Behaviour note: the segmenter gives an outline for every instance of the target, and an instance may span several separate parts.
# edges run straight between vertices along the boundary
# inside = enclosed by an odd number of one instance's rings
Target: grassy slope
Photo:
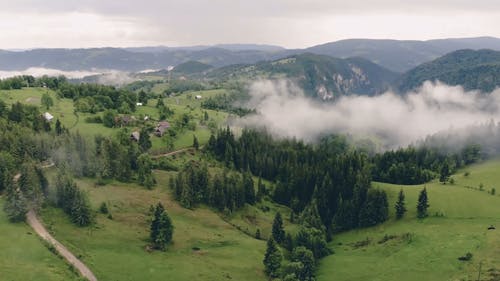
[[[418,194],[423,186],[404,186],[375,183],[374,185],[387,191],[390,198],[391,217],[395,217],[393,207],[400,188],[405,191],[408,211],[405,218],[400,221],[391,220],[383,225],[367,229],[353,231],[337,235],[331,245],[336,253],[322,260],[318,272],[318,280],[429,280],[476,280],[480,261],[482,264],[483,277],[491,277],[487,270],[500,268],[496,262],[500,259],[500,230],[487,231],[487,227],[493,224],[500,228],[500,196],[494,196],[485,191],[480,191],[478,187],[481,181],[488,190],[500,181],[500,161],[496,160],[469,167],[470,175],[465,177],[463,171],[454,176],[456,185],[442,185],[434,181],[426,185],[430,204],[429,212],[430,217],[420,221],[415,218]],[[382,244],[377,243],[385,235],[400,235],[404,233],[412,233],[411,241],[398,238]],[[372,241],[368,246],[355,249],[352,244],[368,238]],[[474,256],[470,262],[461,262],[456,259],[470,251]]]
[[[49,93],[54,101],[54,105],[48,111],[67,128],[75,132],[77,131],[86,136],[93,136],[97,134],[105,136],[110,136],[116,134],[118,128],[107,128],[101,124],[89,123],[84,122],[86,117],[94,116],[97,114],[81,113],[74,114],[74,110],[73,101],[69,99],[58,99],[56,93],[50,89],[40,88],[25,88],[18,90],[0,90],[0,99],[4,100],[8,105],[18,101],[25,104],[40,105],[41,96],[45,93]],[[205,110],[209,115],[209,118],[214,120],[219,126],[224,126],[228,113],[202,109],[201,104],[202,100],[197,100],[193,97],[200,95],[204,98],[211,97],[225,93],[225,90],[207,90],[209,91],[190,92],[174,97],[164,99],[164,101],[176,114],[168,121],[172,122],[186,112],[191,115],[198,125],[195,131],[185,130],[179,133],[174,140],[174,149],[179,149],[192,146],[194,134],[201,145],[207,143],[211,133],[207,126],[198,124],[203,119]],[[138,117],[146,115],[158,120],[158,111],[155,106],[157,101],[153,99],[145,106],[138,107],[136,111],[133,115]],[[164,142],[159,138],[153,136],[152,140],[153,146],[153,150],[157,150],[165,146]],[[47,111],[42,108],[42,112]],[[130,126],[130,130],[135,129]]]
[[[39,239],[27,225],[23,223],[9,223],[3,209],[4,200],[0,197],[0,231],[1,235],[0,244],[0,280],[11,281],[17,280],[22,281],[26,280],[55,281],[77,280],[76,275],[69,270],[65,262],[49,251],[42,243]]]
[[[165,187],[171,174],[164,172],[157,172],[157,177],[160,184],[155,190],[150,191],[131,184],[118,183],[96,188],[89,180],[79,181],[79,186],[88,191],[95,210],[101,202],[107,202],[115,219],[110,220],[100,213],[97,217],[97,228],[90,230],[75,227],[69,223],[67,217],[58,210],[50,207],[45,209],[42,216],[46,224],[54,233],[56,238],[66,245],[87,263],[100,280],[173,280],[264,280],[262,260],[265,248],[265,242],[254,239],[242,233],[223,221],[219,216],[208,209],[201,207],[193,211],[182,208],[172,200]],[[165,252],[148,253],[144,248],[147,244],[148,232],[147,214],[150,205],[162,201],[172,219],[175,227],[173,245]],[[192,247],[200,247],[201,251],[194,251]]]

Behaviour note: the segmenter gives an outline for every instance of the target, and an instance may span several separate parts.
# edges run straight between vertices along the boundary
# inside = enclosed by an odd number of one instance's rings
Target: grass
[[[115,183],[96,188],[91,180],[79,180],[78,185],[89,193],[94,210],[103,202],[107,202],[113,217],[112,221],[104,215],[98,214],[95,228],[79,228],[72,225],[61,211],[51,207],[45,208],[42,215],[45,223],[59,240],[83,259],[100,280],[165,280],[168,276],[168,280],[265,280],[262,262],[265,249],[265,241],[256,240],[241,232],[222,220],[217,214],[204,207],[193,210],[184,209],[172,200],[166,187],[169,178],[174,173],[164,172],[156,172],[158,187],[151,191],[132,184]],[[148,252],[146,248],[148,236],[148,217],[149,205],[162,202],[173,221],[175,227],[173,243],[166,252]]]
[[[0,230],[1,234],[0,245],[0,280],[13,281],[36,280],[45,281],[53,281],[58,280],[62,281],[69,280],[78,280],[75,274],[70,271],[66,263],[47,249],[42,242],[29,226],[24,223],[10,223],[7,218],[3,209],[4,199],[0,197]]]
[[[330,245],[335,250],[334,254],[322,260],[317,274],[319,280],[442,280],[476,280],[481,262],[483,278],[493,278],[494,272],[500,268],[497,262],[500,258],[500,230],[487,230],[488,226],[500,223],[500,196],[492,195],[485,190],[479,191],[479,183],[492,188],[500,178],[497,172],[500,168],[500,160],[494,160],[466,168],[470,174],[466,177],[463,170],[454,176],[455,185],[443,185],[435,181],[426,185],[430,204],[429,217],[423,220],[416,219],[416,204],[419,192],[425,185],[405,186],[376,183],[373,186],[386,190],[389,196],[391,217],[394,217],[394,205],[398,192],[402,187],[406,196],[406,204],[408,211],[403,219],[399,221],[392,219],[382,225],[376,227],[348,232],[336,235]],[[467,262],[459,261],[458,257],[465,255],[468,251],[473,254],[472,260]],[[396,237],[383,243],[378,243],[387,235]],[[369,241],[366,246],[356,247],[361,241]]]
[[[101,112],[96,114],[78,112],[76,115],[74,112],[74,107],[72,99],[64,99],[58,98],[55,92],[49,89],[43,88],[25,88],[17,90],[0,90],[0,98],[10,105],[16,102],[41,106],[40,102],[42,94],[47,93],[52,97],[54,104],[49,110],[41,108],[42,112],[49,111],[55,118],[60,120],[63,126],[74,132],[78,131],[85,136],[92,137],[98,134],[105,136],[111,136],[116,134],[119,128],[110,128],[106,127],[102,124],[90,123],[85,122],[85,118],[103,114]],[[205,98],[211,97],[225,93],[225,90],[208,90],[182,94],[174,97],[164,98],[164,102],[174,111],[174,116],[167,120],[172,123],[186,113],[190,115],[197,125],[195,131],[185,129],[178,133],[174,140],[174,149],[180,149],[192,146],[193,140],[193,135],[197,136],[200,146],[207,143],[211,133],[207,125],[201,122],[204,118],[204,113],[207,112],[210,120],[219,126],[224,126],[228,116],[228,113],[201,109],[201,101],[194,98],[197,94]],[[144,116],[148,116],[156,120],[160,119],[156,105],[156,99],[152,99],[144,106],[139,106],[136,111],[132,114],[140,119]],[[159,150],[166,145],[160,138],[152,137],[153,150]],[[129,129],[134,130],[131,126]]]

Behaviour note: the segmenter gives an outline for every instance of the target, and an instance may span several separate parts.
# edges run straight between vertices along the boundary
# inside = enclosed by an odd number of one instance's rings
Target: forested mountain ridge
[[[322,55],[318,55],[307,53],[292,56],[282,59],[271,61],[260,62],[254,65],[228,66],[210,71],[206,76],[217,79],[223,79],[227,80],[242,77],[252,79],[257,79],[261,78],[270,79],[286,78],[296,82],[304,91],[308,96],[315,97],[325,100],[335,99],[341,96],[353,94],[366,95],[375,95],[383,92],[388,89],[392,81],[396,79],[397,74],[393,72],[362,58],[356,58],[340,59]]]
[[[357,56],[362,57],[396,72],[405,72],[423,63],[430,61],[448,53],[462,49],[487,49],[500,50],[500,39],[491,37],[479,37],[475,38],[442,39],[423,41],[411,40],[388,40],[366,39],[351,39],[332,42],[307,48],[306,51],[318,54],[322,54],[340,58],[344,58]]]
[[[276,46],[249,44],[224,44],[211,46],[169,47],[103,48],[75,49],[38,49],[19,51],[0,50],[0,70],[22,70],[32,67],[54,68],[68,71],[73,70],[110,69],[132,72],[148,69],[161,69],[191,61],[197,61],[218,67],[236,64],[252,64],[265,60],[274,60],[305,52],[341,58],[361,57],[369,60],[395,72],[402,73],[417,66],[422,63],[435,59],[447,53],[462,49],[487,49],[500,50],[500,39],[491,37],[479,37],[475,38],[443,39],[426,41],[406,40],[352,39],[331,42],[302,49],[287,49]]]
[[[396,84],[400,92],[405,92],[421,86],[423,82],[428,80],[433,81],[438,80],[450,85],[461,85],[467,90],[480,90],[484,92],[490,92],[500,85],[500,52],[486,49],[476,51],[468,49],[453,52],[430,62],[421,65],[407,72],[399,78]]]

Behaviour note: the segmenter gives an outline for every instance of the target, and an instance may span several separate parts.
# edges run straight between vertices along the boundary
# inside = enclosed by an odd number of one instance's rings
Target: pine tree
[[[260,240],[261,238],[261,233],[259,227],[256,231],[255,236],[256,239]]]
[[[274,219],[272,227],[272,236],[273,240],[280,244],[284,242],[285,240],[285,232],[284,230],[282,217],[280,213],[281,212],[277,212]]]
[[[398,199],[395,205],[396,214],[396,218],[399,219],[400,219],[405,215],[403,214],[407,211],[405,205],[405,196],[403,190],[401,189],[398,196]]]
[[[256,199],[259,203],[261,201],[263,197],[266,193],[266,188],[262,181],[262,179],[260,176],[258,182],[257,186],[258,186],[256,197]]]
[[[200,149],[199,148],[199,142],[196,136],[197,135],[193,135],[193,148],[196,150]]]
[[[430,206],[428,203],[428,199],[427,194],[425,186],[424,189],[420,192],[418,200],[417,209],[417,217],[420,218],[424,218],[428,216],[427,211],[428,207]]]
[[[298,280],[313,280],[314,274],[315,263],[315,259],[312,251],[302,246],[300,246],[293,249],[292,256],[292,262],[300,262],[303,266],[299,270],[294,273],[298,278]]]
[[[159,108],[164,106],[165,105],[162,97],[159,97],[157,101],[156,108]]]
[[[26,217],[26,213],[28,212],[28,208],[26,200],[21,191],[18,187],[16,182],[8,186],[6,190],[6,201],[4,207],[5,213],[6,211],[7,216],[11,222],[17,222],[24,221]]]
[[[92,213],[89,201],[87,195],[80,190],[77,190],[73,199],[71,209],[70,215],[72,222],[79,226],[87,226],[91,224],[93,220]]]
[[[155,185],[156,181],[152,173],[152,172],[151,168],[152,164],[149,154],[144,153],[139,156],[137,161],[138,167],[138,178],[139,184],[146,187],[150,189]]]
[[[154,209],[153,217],[151,222],[150,229],[150,238],[154,249],[165,250],[167,244],[171,242],[174,228],[171,220],[161,203],[158,203]]]
[[[243,175],[243,179],[242,181],[245,198],[246,203],[250,204],[254,204],[256,200],[255,196],[254,183],[252,177],[252,176],[249,170],[247,170]]]
[[[143,127],[140,132],[139,137],[138,143],[140,148],[142,152],[145,152],[152,147],[152,145],[149,134],[147,128]]]
[[[138,98],[139,102],[141,102],[144,106],[147,105],[148,99],[147,93],[143,90],[142,89],[139,93]]]
[[[450,169],[448,161],[444,161],[444,162],[441,168],[440,172],[440,176],[439,181],[444,184],[448,181],[451,173],[450,174]]]
[[[315,199],[314,198],[302,212],[300,218],[301,223],[306,226],[309,227],[315,228],[321,231],[325,234],[326,234],[326,229],[321,219],[318,209],[317,204]]]
[[[279,276],[279,270],[281,266],[282,256],[280,251],[273,237],[270,237],[267,243],[267,247],[263,263],[265,267],[265,272],[270,278],[274,278]]]

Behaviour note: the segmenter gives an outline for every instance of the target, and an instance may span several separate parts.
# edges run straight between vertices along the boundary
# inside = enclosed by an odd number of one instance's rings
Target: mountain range
[[[485,49],[500,50],[500,39],[491,37],[476,37],[478,38],[446,39],[419,41],[385,40],[371,39],[353,39],[337,41],[302,49],[286,49],[278,46],[250,44],[234,44],[207,46],[179,47],[166,47],[162,46],[131,48],[102,48],[80,49],[38,49],[19,51],[0,50],[0,70],[24,70],[31,67],[40,67],[58,69],[67,71],[80,70],[110,69],[134,72],[149,69],[161,69],[191,61],[196,61],[218,67],[236,64],[252,64],[262,61],[275,60],[303,53],[310,53],[330,56],[339,58],[362,57],[394,72],[403,73],[423,63],[437,58],[447,53],[462,49]]]

